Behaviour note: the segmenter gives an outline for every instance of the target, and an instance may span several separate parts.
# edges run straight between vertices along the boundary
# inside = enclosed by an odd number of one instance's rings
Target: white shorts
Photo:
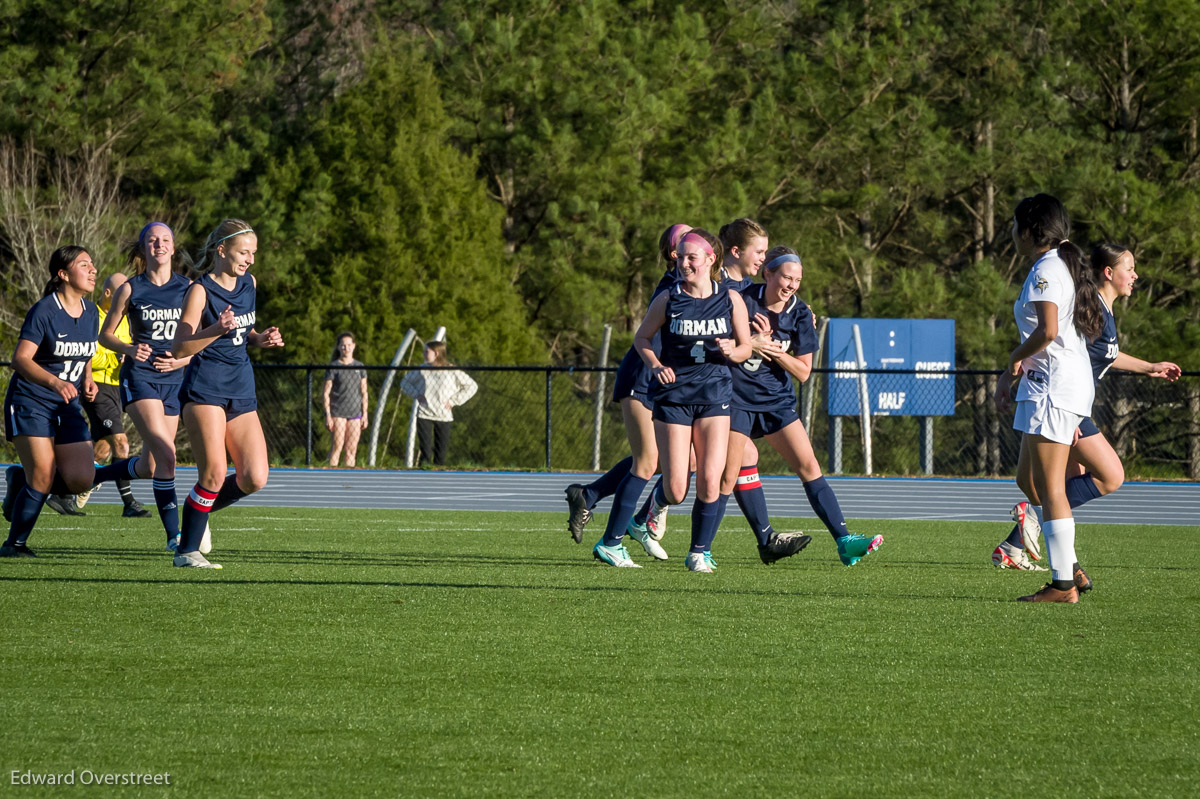
[[[1013,429],[1030,434],[1039,435],[1053,442],[1069,445],[1073,444],[1075,432],[1085,417],[1050,405],[1046,398],[1039,400],[1025,400],[1017,402],[1013,425]]]

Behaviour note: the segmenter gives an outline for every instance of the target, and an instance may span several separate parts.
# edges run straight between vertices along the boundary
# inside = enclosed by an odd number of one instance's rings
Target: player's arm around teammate
[[[241,220],[225,220],[209,235],[196,270],[212,267],[188,288],[172,351],[179,357],[193,356],[181,389],[182,414],[197,462],[199,480],[185,503],[181,523],[181,542],[174,561],[177,566],[212,567],[198,552],[208,514],[261,489],[267,482],[269,466],[266,444],[257,410],[253,373],[246,346],[281,347],[284,340],[276,327],[255,331],[255,280],[247,271],[253,266],[258,240],[253,230]],[[233,460],[235,472],[227,475],[228,458]]]
[[[26,543],[49,493],[77,493],[91,486],[94,475],[91,438],[79,401],[81,389],[95,391],[90,374],[90,361],[95,352],[99,315],[95,305],[84,298],[94,290],[96,269],[86,249],[72,245],[57,249],[49,259],[49,281],[42,297],[26,315],[12,360],[15,375],[10,382],[5,401],[6,437],[13,442],[22,465],[8,468],[3,513],[11,525],[7,539],[0,548],[0,557],[35,557]]]

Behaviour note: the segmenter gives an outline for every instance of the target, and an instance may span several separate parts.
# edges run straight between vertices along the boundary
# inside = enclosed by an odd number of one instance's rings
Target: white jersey
[[[1024,375],[1018,389],[1016,400],[1047,401],[1053,407],[1086,417],[1090,416],[1094,397],[1094,383],[1086,341],[1074,326],[1075,286],[1067,267],[1055,249],[1050,249],[1033,265],[1014,306],[1014,315],[1023,343],[1037,327],[1036,302],[1051,302],[1057,306],[1058,334],[1044,350],[1023,360],[1022,366]]]

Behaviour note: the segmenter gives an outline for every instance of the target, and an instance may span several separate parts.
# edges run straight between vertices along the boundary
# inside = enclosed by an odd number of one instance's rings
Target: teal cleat
[[[715,559],[714,559],[710,550],[705,550],[703,554],[705,562],[710,569],[714,571],[717,566]]]
[[[629,568],[642,568],[632,560],[625,546],[621,544],[614,546],[605,546],[602,539],[593,547],[593,554],[594,558],[614,567]]]
[[[883,544],[883,537],[879,535],[869,538],[865,536],[856,534],[847,534],[837,540],[838,553],[843,564],[847,566],[853,566],[863,557],[877,550]]]

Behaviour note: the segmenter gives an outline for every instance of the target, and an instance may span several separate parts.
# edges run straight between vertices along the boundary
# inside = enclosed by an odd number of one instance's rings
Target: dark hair
[[[139,237],[130,241],[124,249],[128,266],[133,267],[134,275],[143,274],[147,268],[147,262],[145,256],[145,244],[144,237],[150,227],[159,226],[165,227],[171,232],[173,242],[175,242],[174,230],[164,222],[154,222],[148,224]],[[172,272],[184,274],[192,267],[192,259],[176,245],[171,264]]]
[[[336,337],[331,358],[331,362],[340,360],[340,345],[343,339],[348,338],[357,346],[357,342],[354,336],[351,332],[346,331],[341,333]]]
[[[740,218],[720,227],[719,236],[726,251],[731,250],[734,246],[743,249],[749,246],[752,238],[759,237],[767,237],[767,232],[763,227],[753,220],[748,218]]]
[[[713,251],[714,257],[714,261],[711,274],[711,279],[719,283],[721,279],[721,270],[724,260],[724,248],[722,244],[721,239],[702,228],[694,228],[685,235],[698,235],[704,239],[710,246]]]
[[[678,245],[679,242],[671,243],[671,233],[679,224],[669,226],[664,230],[659,239],[659,251],[664,261],[668,264],[670,268],[674,268],[675,260],[672,256]]]
[[[1027,234],[1035,248],[1057,248],[1058,254],[1067,267],[1075,288],[1073,322],[1078,331],[1089,340],[1096,338],[1101,331],[1103,319],[1097,285],[1091,268],[1082,249],[1076,244],[1069,241],[1070,229],[1069,215],[1061,202],[1053,196],[1042,193],[1021,200],[1016,207],[1014,218],[1018,234]]]
[[[85,247],[78,245],[65,245],[55,250],[50,257],[48,266],[49,280],[44,289],[42,297],[46,297],[58,290],[64,282],[58,273],[67,270],[79,255],[87,252]]]
[[[1091,265],[1094,279],[1099,287],[1105,280],[1104,272],[1106,268],[1115,269],[1122,255],[1131,251],[1129,247],[1115,242],[1103,242],[1093,247],[1091,254]]]
[[[447,357],[447,349],[445,341],[430,341],[425,344],[425,350],[431,350],[435,353],[435,357],[433,364],[437,366],[452,366]]]
[[[782,264],[777,265],[768,269],[767,265],[776,258],[782,255],[792,255],[799,257],[797,251],[790,247],[782,245],[777,245],[769,250],[766,255],[764,261],[764,269],[772,273],[776,271]]]

